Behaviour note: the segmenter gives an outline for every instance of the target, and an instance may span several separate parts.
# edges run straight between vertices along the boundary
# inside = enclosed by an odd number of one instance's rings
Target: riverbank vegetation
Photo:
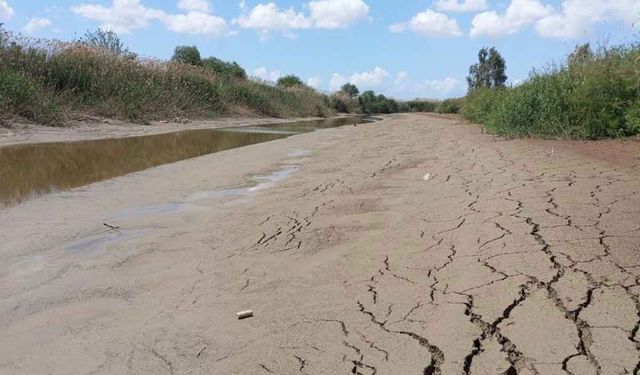
[[[491,84],[472,85],[472,80],[469,85],[470,90],[460,111],[467,119],[481,124],[490,131],[503,136],[538,136],[552,138],[592,139],[629,136],[640,133],[640,46],[624,46],[594,50],[588,44],[577,47],[564,63],[533,72],[525,82],[513,87]]]
[[[212,57],[202,59],[196,47],[177,47],[171,62],[142,58],[128,50],[114,33],[101,31],[89,33],[80,40],[66,43],[54,41],[29,39],[2,29],[0,33],[0,110],[3,117],[19,116],[38,123],[56,125],[74,116],[87,115],[120,118],[141,122],[158,119],[173,119],[177,117],[208,118],[226,115],[289,117],[316,116],[329,116],[334,114],[328,97],[305,85],[281,86],[247,78],[245,70],[235,63],[228,63]]]

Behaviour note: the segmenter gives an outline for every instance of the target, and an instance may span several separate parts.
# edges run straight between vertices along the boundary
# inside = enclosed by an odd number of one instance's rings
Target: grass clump
[[[619,47],[593,52],[581,45],[569,58],[566,64],[549,68],[542,72],[533,72],[527,81],[516,87],[500,89],[480,89],[470,92],[465,101],[462,112],[469,120],[483,124],[487,129],[498,134],[508,136],[538,136],[554,138],[595,139],[601,138],[630,136],[640,133],[640,47],[636,46]]]
[[[43,124],[56,125],[77,114],[122,118],[140,122],[159,119],[170,119],[178,117],[205,118],[236,114],[247,115],[283,117],[328,116],[334,114],[327,97],[306,86],[282,88],[266,82],[246,79],[246,73],[237,64],[209,58],[196,65],[173,61],[163,61],[141,58],[123,48],[112,39],[89,44],[84,40],[68,43],[28,39],[2,30],[0,37],[0,107],[3,117],[21,116]],[[110,46],[117,45],[121,48],[99,48],[104,43]]]

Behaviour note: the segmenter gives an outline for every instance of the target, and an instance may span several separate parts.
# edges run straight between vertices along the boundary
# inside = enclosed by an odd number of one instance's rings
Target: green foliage
[[[374,91],[364,91],[360,96],[358,100],[361,112],[368,114],[384,114],[395,113],[399,112],[400,108],[399,104],[393,99],[387,98],[383,95],[376,95]]]
[[[128,55],[116,54],[109,49],[91,47],[83,42],[65,44],[46,41],[25,41],[14,35],[0,32],[4,42],[0,46],[0,110],[3,117],[19,115],[44,124],[58,124],[70,114],[79,113],[110,117],[124,118],[144,122],[156,119],[171,119],[177,117],[194,117],[207,118],[226,114],[259,115],[282,117],[329,116],[333,114],[328,98],[305,86],[288,88],[281,88],[263,83],[240,78],[237,64],[222,63],[216,66],[227,68],[223,73],[210,66],[197,66],[142,59]]]
[[[438,101],[428,100],[413,100],[405,103],[407,107],[406,107],[404,112],[435,112],[438,105]]]
[[[288,87],[303,86],[304,84],[300,78],[294,75],[285,75],[287,76],[280,77],[277,81],[277,85],[280,87],[284,87],[284,88]]]
[[[173,61],[189,65],[199,66],[202,64],[200,52],[196,46],[177,46],[174,51],[172,59]]]
[[[122,42],[119,36],[114,31],[107,31],[100,29],[93,31],[87,31],[80,40],[80,42],[90,47],[98,49],[103,49],[111,52],[117,55],[129,55],[131,54],[128,49]]]
[[[357,99],[346,93],[342,91],[338,91],[338,92],[330,96],[330,106],[335,110],[340,113],[355,113],[359,112],[359,104]]]
[[[478,58],[479,62],[469,67],[469,75],[467,78],[468,85],[470,91],[481,88],[491,88],[504,87],[507,80],[506,71],[506,64],[504,59],[498,51],[493,47],[489,49],[485,47],[480,50],[478,54]]]
[[[453,98],[444,100],[437,105],[436,110],[437,113],[446,114],[455,114],[459,112],[462,106],[463,100],[462,98]]]
[[[569,58],[566,66],[552,68],[540,73],[534,72],[526,82],[514,88],[506,88],[498,91],[485,89],[473,91],[467,96],[462,113],[471,120],[482,123],[488,129],[498,134],[509,136],[534,136],[591,139],[634,135],[640,132],[640,111],[639,107],[640,89],[640,47],[621,47],[593,52],[581,45]]]
[[[42,88],[37,85],[33,80],[21,74],[10,71],[0,71],[0,114],[5,115],[10,114],[23,116],[34,121],[57,124],[59,119],[59,110],[51,98],[42,92]]]
[[[356,85],[349,83],[347,83],[342,86],[341,91],[353,98],[358,97],[359,93],[359,90]]]
[[[232,77],[242,79],[247,79],[247,75],[245,70],[241,66],[235,62],[226,62],[214,57],[210,57],[201,60],[201,63],[204,68],[212,71],[220,75]]]

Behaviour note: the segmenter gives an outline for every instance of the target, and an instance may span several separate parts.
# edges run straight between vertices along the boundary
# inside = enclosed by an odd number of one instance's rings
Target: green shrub
[[[93,115],[123,118],[143,122],[156,119],[169,119],[177,117],[193,117],[206,118],[223,115],[234,114],[282,117],[331,116],[334,112],[327,97],[306,86],[287,87],[281,88],[265,83],[245,79],[244,70],[235,63],[226,63],[216,59],[205,59],[204,66],[140,59],[129,53],[118,54],[108,48],[94,48],[83,42],[63,44],[45,41],[24,40],[0,30],[0,100],[0,107],[5,115],[20,115],[45,124],[56,124],[71,113],[88,113]]]
[[[446,99],[439,103],[436,108],[436,112],[443,114],[455,114],[459,112],[462,106],[463,99],[459,98],[453,98],[451,99]]]
[[[303,86],[304,84],[300,78],[294,75],[285,75],[287,76],[280,77],[277,81],[277,85],[280,87],[286,87]]]
[[[585,46],[581,46],[579,52],[572,54],[566,66],[553,67],[539,73],[534,72],[527,81],[517,87],[500,90],[483,89],[470,92],[466,98],[462,111],[463,115],[470,120],[481,123],[489,130],[501,135],[512,136],[534,136],[587,139],[628,136],[640,133],[640,111],[639,107],[640,89],[640,47],[619,47],[594,53],[587,51]]]
[[[404,112],[435,112],[438,104],[436,101],[430,100],[414,100],[405,102],[406,106]]]
[[[202,66],[207,69],[220,75],[243,79],[247,78],[246,72],[240,65],[235,62],[226,62],[221,60],[214,57],[210,57],[202,60]]]

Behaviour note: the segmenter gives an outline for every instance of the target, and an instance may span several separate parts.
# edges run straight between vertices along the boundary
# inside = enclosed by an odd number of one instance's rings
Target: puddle
[[[240,147],[284,138],[297,134],[358,123],[372,122],[362,116],[330,119],[210,130],[188,130],[164,134],[135,137],[74,142],[48,143],[0,147],[0,206],[18,203],[35,196],[55,191],[61,191],[82,186],[161,165]]]

